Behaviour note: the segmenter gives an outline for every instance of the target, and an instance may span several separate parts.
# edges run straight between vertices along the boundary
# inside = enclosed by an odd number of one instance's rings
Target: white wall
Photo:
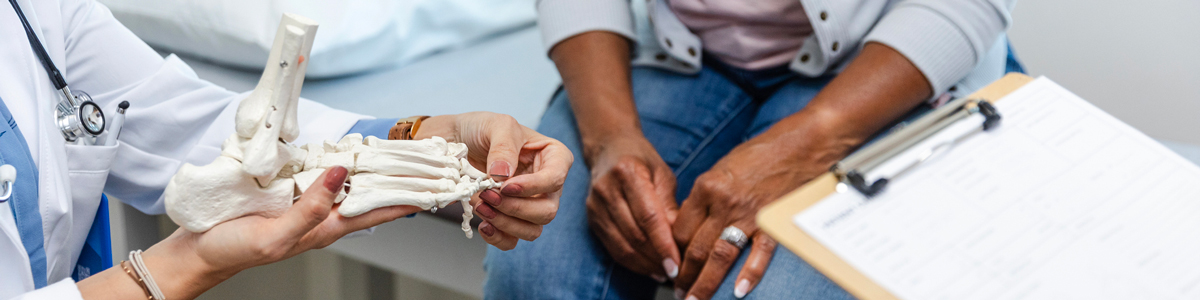
[[[1031,75],[1045,75],[1120,119],[1156,138],[1200,145],[1200,0],[1024,0],[1019,2],[1013,13],[1014,24],[1009,33],[1017,54],[1022,59]]]

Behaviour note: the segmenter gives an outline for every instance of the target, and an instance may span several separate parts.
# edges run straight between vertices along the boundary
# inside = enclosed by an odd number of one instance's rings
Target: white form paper
[[[1200,168],[1046,78],[1039,78],[995,103],[1004,120],[993,131],[977,133],[890,182],[888,188],[870,201],[851,189],[833,194],[792,218],[799,227],[852,266],[900,299],[1200,299]],[[922,144],[929,144],[981,124],[978,118],[961,121]]]

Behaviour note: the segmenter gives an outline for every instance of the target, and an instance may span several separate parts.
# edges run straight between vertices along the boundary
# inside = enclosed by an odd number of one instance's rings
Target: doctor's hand
[[[421,210],[412,206],[399,206],[376,209],[362,215],[348,218],[337,213],[334,199],[343,186],[348,172],[343,166],[329,169],[316,181],[323,184],[310,186],[285,214],[277,218],[269,218],[258,216],[247,216],[222,223],[203,233],[198,234],[181,229],[166,239],[164,243],[191,245],[198,256],[215,270],[239,270],[254,266],[266,264],[288,258],[308,250],[324,248],[347,234],[382,224]]]
[[[502,250],[511,250],[516,246],[518,239],[532,241],[540,236],[543,226],[552,221],[557,212],[562,187],[573,160],[571,152],[560,142],[519,124],[511,116],[487,112],[474,112],[461,114],[431,117],[425,121],[415,134],[415,140],[439,136],[449,141],[464,143],[468,148],[468,161],[478,169],[484,170],[495,180],[504,183],[500,189],[483,191],[473,198],[474,213],[483,219],[478,229],[485,241]]]
[[[337,213],[334,198],[343,187],[348,171],[342,167],[335,167],[328,170],[317,179],[320,184],[313,184],[283,215],[272,218],[254,215],[237,218],[217,225],[203,233],[194,233],[181,228],[143,253],[143,259],[150,273],[169,299],[191,299],[245,269],[282,260],[309,250],[326,247],[347,234],[391,221],[422,209],[411,206],[393,206],[376,209],[362,215],[348,218]],[[79,282],[80,291],[89,299],[122,298],[131,299],[136,297],[116,297],[131,290],[136,294],[144,295],[131,278],[119,268],[114,268],[116,275],[102,273]]]

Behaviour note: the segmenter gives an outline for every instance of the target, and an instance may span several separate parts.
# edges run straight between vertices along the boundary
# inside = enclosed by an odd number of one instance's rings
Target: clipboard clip
[[[981,131],[990,131],[1000,124],[1001,116],[995,106],[983,99],[973,98],[960,98],[950,102],[870,145],[859,150],[834,165],[831,170],[842,182],[856,190],[868,198],[872,198],[884,190],[891,179],[903,174],[936,154],[944,151],[968,136]],[[910,163],[898,172],[889,176],[883,176],[873,182],[868,182],[864,174],[879,166],[924,140],[958,121],[977,113],[983,116],[984,120],[980,127],[954,139],[934,146],[922,153],[918,159]]]

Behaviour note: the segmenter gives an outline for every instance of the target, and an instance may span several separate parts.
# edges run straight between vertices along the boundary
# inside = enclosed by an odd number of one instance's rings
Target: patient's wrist
[[[834,114],[828,114],[818,111],[802,111],[778,122],[762,134],[752,139],[753,142],[770,144],[779,154],[781,158],[795,163],[826,168],[847,155],[866,140],[867,136],[856,135],[857,129],[847,128],[847,120],[842,116]]]
[[[638,128],[634,128],[621,131],[608,132],[591,136],[584,135],[581,140],[585,162],[590,165],[600,156],[610,151],[617,151],[644,150],[644,147],[636,147],[643,143],[649,146],[649,142]]]
[[[618,113],[609,111],[603,114],[598,112],[591,116],[585,117],[576,117],[579,130],[581,142],[585,149],[623,140],[633,138],[645,139],[636,111],[628,113]]]

